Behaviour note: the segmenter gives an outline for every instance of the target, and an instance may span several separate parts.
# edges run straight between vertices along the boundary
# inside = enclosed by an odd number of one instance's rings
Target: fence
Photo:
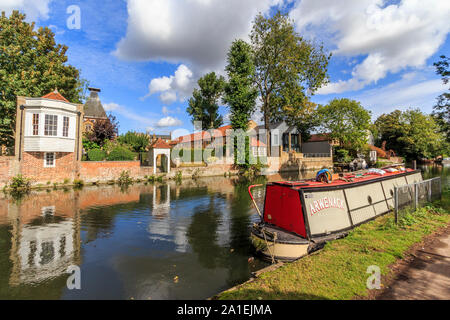
[[[327,158],[331,157],[331,153],[304,153],[303,156],[305,158]]]
[[[396,224],[400,219],[404,217],[408,211],[415,210],[426,203],[442,199],[441,198],[442,192],[441,179],[442,178],[438,177],[432,179],[407,185],[400,186],[394,188],[394,207]]]

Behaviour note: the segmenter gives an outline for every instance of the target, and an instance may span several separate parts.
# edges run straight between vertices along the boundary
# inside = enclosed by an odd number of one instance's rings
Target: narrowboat
[[[343,237],[352,229],[359,225],[374,219],[391,211],[394,205],[394,187],[423,181],[420,170],[407,169],[403,167],[392,168],[372,169],[363,172],[337,176],[333,177],[327,170],[322,170],[315,180],[291,182],[287,181],[268,183],[265,188],[264,208],[258,207],[252,194],[252,189],[257,186],[250,186],[248,191],[261,218],[260,222],[253,225],[251,232],[252,242],[256,250],[266,258],[281,261],[292,261],[300,258],[319,248],[328,241]]]

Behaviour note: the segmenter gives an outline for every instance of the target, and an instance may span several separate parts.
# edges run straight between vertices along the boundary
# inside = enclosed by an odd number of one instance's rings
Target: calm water
[[[218,177],[183,181],[181,185],[136,185],[123,189],[116,186],[86,187],[81,190],[36,191],[18,201],[0,194],[0,299],[203,299],[247,280],[253,272],[265,266],[262,261],[249,259],[252,255],[249,239],[249,226],[259,219],[247,195],[248,183]],[[81,267],[81,290],[68,290],[66,284],[68,276],[66,269],[73,264]],[[288,176],[271,176],[275,180],[295,178]]]
[[[100,187],[86,187],[81,190],[66,190],[34,192],[18,201],[0,195],[0,299],[204,299],[247,280],[253,272],[265,266],[263,262],[253,258],[249,238],[249,227],[259,219],[247,195],[248,183],[222,178],[206,178],[196,181],[186,180],[180,185],[135,185],[125,189],[116,186]],[[68,275],[65,270],[73,264],[81,267],[81,290],[68,290],[66,284]],[[450,174],[450,167],[426,167],[425,176],[445,175],[448,182]],[[301,177],[289,175],[268,177],[268,181],[298,179]],[[313,173],[300,178],[310,178]]]

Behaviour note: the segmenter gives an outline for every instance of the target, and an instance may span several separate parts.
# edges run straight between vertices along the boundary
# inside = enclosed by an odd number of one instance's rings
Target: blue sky
[[[91,86],[101,88],[101,99],[106,108],[118,117],[121,133],[130,130],[164,133],[173,132],[177,136],[193,129],[189,118],[185,111],[188,99],[199,77],[210,71],[223,73],[226,52],[231,42],[237,38],[247,39],[254,16],[259,12],[270,15],[278,9],[288,11],[298,30],[306,38],[323,45],[333,53],[329,68],[330,84],[320,89],[312,99],[318,103],[326,103],[334,97],[345,97],[358,100],[375,116],[398,109],[419,108],[426,113],[430,113],[438,95],[447,89],[436,74],[433,65],[440,55],[450,55],[450,2],[445,0],[430,0],[426,2],[415,0],[392,1],[374,0],[245,0],[110,0],[106,1],[0,0],[0,10],[18,9],[27,14],[29,21],[36,21],[38,26],[49,26],[55,32],[57,42],[68,45],[69,63],[82,70],[82,77],[88,80]],[[78,6],[81,14],[80,29],[69,29],[66,22],[72,15],[66,11],[72,5]],[[221,113],[227,118],[227,108],[221,106]],[[254,119],[258,121],[260,117],[256,112]]]

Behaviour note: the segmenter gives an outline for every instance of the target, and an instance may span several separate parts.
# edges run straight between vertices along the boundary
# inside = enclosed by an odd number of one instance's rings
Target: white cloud
[[[280,0],[186,0],[127,0],[128,8],[128,27],[126,36],[117,45],[116,56],[128,60],[156,61],[161,60],[176,63],[186,63],[192,66],[201,73],[207,70],[216,70],[221,69],[226,59],[226,54],[232,41],[237,38],[247,38],[250,31],[253,19],[258,12],[266,13],[272,5],[281,5],[286,1]]]
[[[409,108],[418,108],[427,113],[431,113],[433,107],[436,103],[436,97],[447,90],[447,88],[440,79],[428,79],[424,77],[424,74],[412,72],[404,75],[402,79],[385,86],[373,89],[363,91],[350,98],[360,101],[363,106],[371,110],[374,118],[384,113],[389,113],[396,109],[405,110]]]
[[[45,20],[49,18],[49,3],[53,0],[1,0],[0,5],[0,12],[4,10],[8,16],[13,10],[18,10],[26,14],[27,18],[26,21],[32,21]]]
[[[170,112],[170,110],[165,106],[163,106],[162,111],[162,112],[164,115],[168,115]]]
[[[178,119],[169,116],[159,120],[156,125],[158,127],[169,127],[180,126],[182,125],[182,121]]]
[[[145,115],[137,113],[124,106],[120,105],[116,103],[104,103],[103,106],[106,112],[112,112],[116,115],[119,115],[132,121],[136,124],[135,129],[139,129],[146,128],[147,130],[155,125],[155,118],[159,115],[155,114],[147,114]]]
[[[336,46],[334,54],[349,57],[362,55],[366,58],[352,69],[352,79],[331,83],[317,92],[323,94],[337,93],[361,89],[366,86],[386,77],[388,73],[396,73],[409,67],[418,68],[425,66],[426,60],[434,54],[444,42],[450,29],[450,0],[429,0],[425,2],[418,0],[403,0],[396,4],[389,4],[383,0],[348,0],[344,1],[326,0],[319,1],[311,0],[301,0],[291,12],[291,16],[296,22],[298,30],[318,36],[324,36]]]
[[[182,102],[189,96],[191,95],[195,82],[193,78],[193,73],[188,67],[183,64],[181,64],[177,69],[174,74],[175,75],[169,77],[165,76],[158,78],[152,79],[149,85],[149,92],[147,97],[156,93],[160,93],[160,100],[165,104],[169,105],[173,103],[178,100]]]

